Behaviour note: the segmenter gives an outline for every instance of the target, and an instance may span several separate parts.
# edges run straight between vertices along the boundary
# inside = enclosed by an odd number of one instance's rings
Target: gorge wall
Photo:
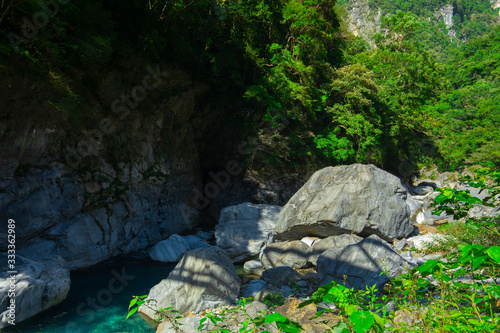
[[[10,76],[2,87],[0,142],[0,215],[2,222],[2,237],[6,235],[8,218],[16,221],[17,254],[40,259],[58,255],[65,259],[70,269],[87,267],[117,255],[133,252],[146,247],[173,233],[181,233],[200,224],[200,214],[204,208],[200,202],[203,177],[200,153],[216,155],[218,150],[230,147],[210,147],[212,134],[222,129],[220,119],[225,113],[206,102],[207,86],[193,80],[184,72],[163,65],[145,64],[138,67],[130,63],[128,68],[102,74],[97,93],[87,92],[79,113],[69,115],[53,105],[54,87],[47,87],[46,81],[28,72]],[[63,77],[51,83],[64,85]],[[7,242],[1,242],[1,250],[6,252]],[[216,157],[207,163],[218,163]]]

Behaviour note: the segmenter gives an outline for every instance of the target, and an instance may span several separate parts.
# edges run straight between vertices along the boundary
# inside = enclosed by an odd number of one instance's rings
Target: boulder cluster
[[[153,260],[174,261],[184,255],[170,275],[151,290],[147,303],[138,310],[154,319],[156,310],[167,307],[177,308],[181,315],[198,314],[232,304],[240,297],[253,297],[257,301],[262,301],[267,293],[276,292],[286,297],[293,295],[306,297],[319,286],[335,280],[350,288],[361,289],[375,285],[379,288],[391,279],[402,273],[406,267],[425,263],[425,258],[414,257],[414,251],[433,239],[431,234],[419,236],[417,215],[430,215],[427,196],[432,194],[434,188],[423,185],[412,188],[404,185],[399,178],[372,165],[353,164],[348,166],[328,167],[316,172],[292,197],[284,207],[261,204],[244,203],[222,209],[214,234],[215,240],[213,246],[206,246],[189,251],[190,246],[179,236],[175,236],[176,242],[168,245],[173,236],[153,247],[150,253]],[[242,265],[246,274],[253,278],[244,284],[237,275],[233,265]],[[198,327],[195,317],[189,316],[181,319],[184,331],[191,326]],[[170,332],[168,325],[160,325],[158,332],[165,333]],[[161,246],[171,246],[162,250],[166,255],[159,256]],[[437,217],[433,222],[448,217]]]

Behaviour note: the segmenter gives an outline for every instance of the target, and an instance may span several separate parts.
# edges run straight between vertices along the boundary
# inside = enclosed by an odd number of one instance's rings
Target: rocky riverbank
[[[234,330],[245,318],[241,310],[232,304],[243,297],[254,297],[249,311],[257,313],[268,308],[262,302],[270,295],[280,295],[286,303],[274,310],[308,326],[308,332],[324,332],[324,323],[307,321],[317,309],[296,307],[300,302],[309,298],[315,289],[332,281],[341,281],[347,287],[363,290],[374,285],[380,290],[386,282],[404,272],[406,268],[420,265],[437,256],[422,256],[421,251],[443,236],[432,232],[438,231],[432,224],[444,223],[454,217],[432,215],[430,203],[435,196],[433,191],[437,184],[424,182],[416,186],[403,185],[399,179],[371,165],[356,164],[318,170],[284,207],[245,203],[223,209],[215,232],[216,246],[187,252],[172,274],[151,290],[148,300],[156,300],[159,305],[142,305],[139,311],[153,318],[157,317],[155,310],[167,307],[179,308],[185,317],[179,320],[184,332],[195,332],[206,312],[224,313],[232,308],[234,312],[227,324]],[[236,272],[229,263],[244,263],[244,270],[256,278],[243,285],[235,276]],[[162,323],[157,330],[162,333],[174,332],[171,323]]]

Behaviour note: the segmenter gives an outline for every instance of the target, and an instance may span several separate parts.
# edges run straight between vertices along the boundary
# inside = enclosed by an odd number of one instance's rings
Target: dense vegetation
[[[129,1],[125,3],[75,0],[47,2],[45,9],[35,0],[3,1],[0,10],[1,52],[0,68],[5,78],[1,84],[6,85],[22,72],[36,73],[36,81],[53,88],[44,106],[55,119],[60,113],[68,116],[72,126],[79,129],[92,127],[91,112],[84,102],[88,95],[100,95],[101,73],[117,71],[128,61],[155,63],[162,62],[185,69],[196,80],[207,83],[211,88],[207,102],[240,106],[235,119],[245,118],[246,130],[260,134],[260,149],[253,156],[255,164],[263,167],[279,165],[295,168],[354,162],[369,162],[406,175],[415,170],[415,165],[437,165],[444,169],[490,160],[500,164],[498,141],[499,102],[498,97],[499,29],[493,27],[499,19],[489,1],[433,1],[371,0],[370,4],[383,10],[383,26],[385,33],[374,36],[377,48],[369,50],[364,41],[347,31],[345,1],[326,0],[174,1]],[[456,9],[454,19],[457,36],[453,41],[446,34],[442,21],[435,19],[434,12],[447,3],[452,3]]]

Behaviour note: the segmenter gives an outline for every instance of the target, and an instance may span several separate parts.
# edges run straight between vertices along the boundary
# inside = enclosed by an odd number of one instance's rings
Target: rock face
[[[264,205],[244,203],[239,205],[227,207],[222,210],[219,223],[216,227],[215,234],[217,245],[228,252],[233,261],[238,262],[254,257],[259,254],[262,247],[267,243],[271,243],[275,233],[275,226],[281,207],[270,205]]]
[[[168,307],[172,307],[178,310],[180,315],[186,315],[192,312],[198,313],[206,309],[232,304],[238,296],[242,283],[236,273],[231,260],[224,250],[214,246],[207,248],[200,248],[187,252],[168,277],[152,288],[149,293],[148,300],[157,300],[151,304],[152,309],[142,304],[139,311],[156,320],[155,310]]]
[[[57,254],[64,259],[68,268],[75,269],[91,266],[117,255],[135,252],[159,241],[170,234],[191,229],[195,224],[194,215],[185,219],[179,207],[189,200],[190,192],[181,188],[189,188],[190,178],[185,176],[168,179],[163,185],[155,184],[139,184],[131,181],[131,188],[121,195],[120,200],[112,200],[104,203],[104,207],[92,209],[88,208],[83,213],[85,190],[80,178],[69,173],[63,166],[54,164],[52,170],[33,170],[29,177],[14,179],[2,194],[7,197],[5,201],[0,200],[0,216],[15,219],[19,246],[18,253],[29,258],[40,257],[49,258]],[[175,196],[168,194],[177,188],[180,190]],[[1,242],[0,247],[5,246],[6,242]],[[113,171],[106,171],[112,174],[117,174]]]
[[[347,11],[349,15],[349,30],[356,36],[363,37],[369,44],[372,49],[376,46],[372,38],[373,34],[380,32],[381,17],[382,13],[380,9],[376,9],[370,8],[367,0],[358,0],[356,1],[350,1],[347,5]]]
[[[210,245],[202,240],[202,239],[197,236],[193,235],[187,235],[189,236],[184,236],[183,238],[187,243],[190,249],[203,248],[210,247]]]
[[[280,266],[288,266],[294,268],[304,268],[308,266],[308,262],[310,247],[302,241],[296,240],[297,241],[281,242],[271,244],[265,248],[260,259],[263,267],[267,269]]]
[[[356,244],[364,239],[360,237],[355,235],[346,234],[342,235],[336,236],[331,236],[327,238],[316,241],[313,245],[311,251],[310,249],[308,260],[312,265],[316,266],[318,257],[325,251],[329,249],[336,248],[342,248],[346,246],[352,244]]]
[[[376,285],[379,287],[401,273],[404,269],[406,261],[386,242],[377,236],[373,235],[356,244],[348,245],[343,248],[334,248],[326,251],[318,258],[317,265],[318,278],[320,285],[324,285],[334,280],[342,282],[346,275],[346,288],[364,289],[368,286]],[[387,271],[388,275],[380,275],[382,271]]]
[[[150,250],[149,254],[152,259],[156,261],[167,262],[175,262],[179,260],[184,254],[190,250],[190,247],[187,241],[182,237],[176,234],[174,234],[167,239],[158,243]]]
[[[300,277],[300,274],[289,266],[279,266],[281,267],[276,267],[268,269],[261,274],[261,279],[271,285],[275,286],[279,288],[287,285],[292,279],[296,279]]]
[[[325,237],[347,233],[353,233],[365,236],[376,234],[385,239],[404,238],[414,230],[409,218],[409,210],[406,204],[407,192],[398,178],[372,165],[353,164],[348,166],[328,167],[316,172],[282,209],[276,226],[277,238],[282,240],[297,239],[307,236]]]
[[[70,288],[70,278],[69,269],[63,268],[64,262],[63,258],[57,257],[49,261],[36,261],[17,255],[16,258],[16,266],[17,274],[2,273],[0,277],[0,329],[10,325],[9,309],[10,303],[9,293],[10,288],[15,290],[15,322],[18,323],[54,306],[65,300]],[[0,266],[7,269],[7,255],[0,255]],[[11,283],[16,287],[11,287]]]
[[[447,28],[450,39],[452,39],[457,36],[456,35],[456,31],[453,27],[453,17],[454,9],[453,4],[448,4],[439,9],[435,14],[437,18],[439,14],[442,16],[443,22]]]
[[[407,241],[412,242],[414,246],[417,250],[423,250],[434,244],[438,244],[446,239],[444,235],[432,233],[427,233],[429,234],[420,235],[408,238]]]

